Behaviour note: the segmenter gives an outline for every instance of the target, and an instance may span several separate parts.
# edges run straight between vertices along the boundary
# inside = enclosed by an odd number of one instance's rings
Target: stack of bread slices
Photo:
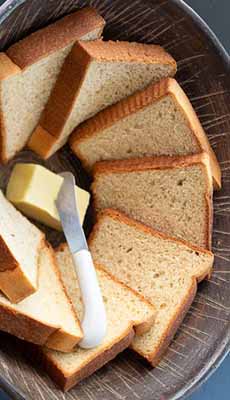
[[[43,360],[45,369],[65,391],[113,358],[125,348],[130,347],[154,366],[160,361],[193,300],[200,281],[210,276],[213,264],[213,255],[211,251],[212,227],[212,190],[221,188],[221,173],[215,154],[188,98],[174,77],[177,69],[176,62],[162,47],[151,44],[105,41],[100,38],[106,21],[93,9],[87,8],[76,12],[18,42],[0,55],[1,115],[0,139],[1,161],[5,164],[19,151],[26,146],[44,159],[50,157],[68,141],[72,151],[81,161],[83,166],[93,179],[92,192],[97,221],[89,238],[89,243],[106,307],[108,328],[104,341],[95,349],[83,350],[77,344],[82,338],[81,321],[83,310],[78,282],[68,245],[64,244],[54,251],[46,241],[44,235],[0,194],[0,290],[0,329],[30,342],[28,346],[35,359]]]

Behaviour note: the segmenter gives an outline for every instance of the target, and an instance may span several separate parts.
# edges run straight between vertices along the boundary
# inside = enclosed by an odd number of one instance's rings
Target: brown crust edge
[[[21,69],[15,64],[13,62],[5,53],[1,52],[0,55],[0,84],[2,85],[5,79],[6,79],[19,73],[21,73]],[[6,132],[4,122],[4,117],[2,111],[2,90],[0,85],[0,163],[6,164],[7,160],[8,162],[6,153],[5,144]]]
[[[40,347],[28,345],[26,350],[29,350],[29,354],[30,358],[38,364],[42,365],[48,374],[64,392],[70,389],[78,383],[85,378],[89,376],[102,367],[107,363],[113,359],[121,352],[127,348],[130,344],[134,336],[134,332],[131,327],[118,342],[114,343],[114,345],[106,350],[73,374],[65,374],[65,372],[61,370],[61,367],[53,360],[52,355],[46,354]]]
[[[60,19],[44,28],[42,28],[26,37],[18,42],[12,45],[6,52],[13,62],[23,69],[24,69],[37,62],[48,55],[63,48],[79,39],[90,31],[99,30],[101,34],[105,24],[104,19],[97,13],[96,9],[89,7],[78,9],[78,10]]]
[[[37,286],[34,286],[23,272],[18,261],[14,257],[9,248],[6,244],[3,238],[0,235],[0,252],[2,256],[1,262],[0,275],[0,289],[9,299],[12,303],[17,303],[21,301],[32,294],[37,290]],[[44,245],[45,238],[43,234],[41,234],[41,239],[37,249],[38,253],[40,252]],[[2,268],[3,264],[5,266]]]
[[[52,151],[61,135],[67,119],[71,113],[76,97],[77,97],[82,85],[89,66],[92,60],[87,53],[79,51],[80,45],[76,43],[69,54],[66,58],[55,85],[40,119],[39,124],[32,134],[27,146],[41,157],[46,158],[52,155]],[[41,143],[41,137],[43,138],[43,142]],[[75,68],[72,67],[74,63]],[[68,137],[66,139],[67,142]]]
[[[93,228],[90,234],[88,239],[88,243],[89,247],[97,234],[100,223],[107,217],[108,217],[130,226],[144,233],[152,236],[156,236],[164,240],[171,241],[181,245],[185,246],[190,249],[209,255],[214,259],[214,255],[211,251],[192,244],[184,240],[173,238],[146,225],[138,221],[131,218],[124,213],[120,211],[111,208],[107,208],[98,213],[96,223]]]
[[[47,339],[46,346],[52,349],[57,350],[64,352],[70,352],[79,341],[83,338],[83,334],[81,328],[80,322],[71,299],[68,294],[62,279],[60,269],[59,271],[58,265],[55,254],[55,252],[51,246],[51,245],[47,243],[51,252],[51,255],[54,269],[63,291],[67,301],[70,305],[71,310],[77,324],[81,333],[80,336],[73,335],[61,328],[58,329]]]
[[[183,303],[182,303],[172,319],[171,324],[169,323],[167,328],[164,334],[158,344],[157,348],[152,353],[148,355],[141,353],[135,346],[131,344],[131,348],[139,354],[150,362],[152,366],[156,366],[161,360],[177,331],[185,317],[195,297],[197,290],[197,282],[194,276],[191,280],[191,286],[186,298],[185,298]]]
[[[210,160],[207,153],[194,154],[196,155],[171,157],[167,156],[153,157],[146,157],[139,159],[135,159],[111,161],[104,161],[96,163],[93,169],[93,176],[94,180],[91,187],[94,198],[94,208],[97,210],[96,186],[98,177],[102,174],[122,173],[131,172],[135,172],[151,170],[185,167],[198,164],[202,165],[206,176],[207,188],[205,196],[206,208],[206,223],[205,234],[204,247],[211,250],[212,244],[213,211],[212,200],[212,194],[213,190],[212,177],[210,166]]]
[[[81,152],[81,150],[79,146],[85,139],[92,138],[115,123],[139,111],[155,102],[157,102],[164,96],[169,95],[174,98],[188,123],[201,152],[204,151],[208,153],[210,160],[215,187],[220,190],[221,184],[221,170],[215,155],[211,147],[204,130],[187,96],[175,79],[171,78],[166,78],[155,84],[151,84],[143,90],[139,91],[115,104],[108,107],[81,124],[74,130],[70,138],[70,146],[72,150],[82,162],[83,166],[88,170],[90,170],[87,160]]]

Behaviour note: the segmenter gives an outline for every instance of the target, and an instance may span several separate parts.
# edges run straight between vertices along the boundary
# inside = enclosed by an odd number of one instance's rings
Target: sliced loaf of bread
[[[44,158],[49,157],[63,145],[74,128],[87,119],[106,107],[145,87],[151,82],[156,82],[162,78],[175,75],[176,69],[176,61],[159,46],[137,43],[104,41],[97,40],[96,41],[80,42],[76,43],[66,60],[37,128],[29,141],[29,147]]]
[[[205,151],[209,154],[215,184],[219,188],[221,184],[221,172],[215,155],[209,143],[208,139],[196,114],[188,98],[178,83],[173,78],[166,78],[158,83],[152,84],[143,90],[136,93],[105,109],[76,128],[71,137],[70,144],[73,151],[82,162],[84,166],[89,172],[97,161],[126,159],[146,156],[177,155],[184,155],[195,154]]]
[[[124,215],[113,210],[105,210],[99,217],[89,239],[89,245],[95,262],[103,264],[108,272],[138,292],[155,305],[157,309],[157,318],[150,331],[133,339],[131,347],[154,365],[158,363],[184,317],[195,295],[197,288],[197,283],[210,274],[214,258],[211,252],[190,245],[185,242],[173,239],[129,218]]]
[[[87,350],[76,347],[73,353],[66,354],[46,349],[36,349],[34,355],[42,355],[43,362],[47,371],[62,389],[68,390],[81,380],[90,375],[116,356],[120,352],[129,346],[134,336],[134,333],[141,334],[149,330],[153,323],[155,316],[155,309],[143,296],[138,294],[121,283],[102,268],[97,266],[97,272],[106,308],[108,325],[107,334],[102,344],[93,349]],[[70,253],[66,245],[64,245],[57,250],[57,258],[63,280],[77,312],[80,317],[83,311],[78,284],[75,271]]]
[[[86,8],[65,17],[51,25],[34,33],[10,47],[5,53],[0,53],[0,102],[1,106],[0,110],[1,116],[0,139],[1,150],[0,159],[1,162],[6,162],[24,147],[30,135],[35,128],[38,122],[42,111],[49,97],[51,91],[65,58],[70,51],[75,41],[80,39],[84,40],[93,39],[100,37],[104,24],[103,18],[99,16],[95,10],[91,8]]]
[[[13,302],[19,302],[37,290],[38,260],[41,248],[45,246],[43,233],[28,220],[18,211],[14,207],[4,196],[0,190],[0,277],[0,290]]]
[[[41,251],[39,261],[38,288],[35,293],[17,304],[13,304],[0,293],[0,330],[7,332],[32,343],[41,345],[45,345],[53,349],[57,349],[64,352],[71,351],[83,336],[76,313],[63,285],[56,263],[54,252],[48,245]]]
[[[208,156],[205,152],[197,155],[176,157],[163,157],[135,159],[120,161],[103,162],[95,164],[94,173],[94,180],[92,187],[95,209],[99,211],[105,208],[113,208],[124,212],[129,216],[173,237],[180,238],[204,248],[211,248],[212,220],[212,178]]]

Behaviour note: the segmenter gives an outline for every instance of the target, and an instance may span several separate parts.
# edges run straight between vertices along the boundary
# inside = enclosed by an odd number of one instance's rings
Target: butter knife
[[[92,348],[98,346],[102,341],[106,334],[106,329],[107,325],[106,320],[106,313],[101,292],[98,281],[91,254],[88,248],[87,242],[80,221],[77,208],[75,194],[75,179],[72,173],[68,172],[60,174],[64,179],[56,201],[56,205],[61,221],[64,233],[70,249],[77,274],[84,308],[84,312],[83,319],[81,324],[83,332],[83,339],[79,342],[79,346],[83,348]]]

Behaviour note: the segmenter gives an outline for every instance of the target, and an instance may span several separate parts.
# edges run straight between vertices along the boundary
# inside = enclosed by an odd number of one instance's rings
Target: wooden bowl
[[[213,249],[215,253],[215,265],[212,279],[200,285],[196,298],[181,327],[159,366],[152,369],[142,360],[128,350],[68,393],[63,394],[39,367],[34,368],[26,361],[22,351],[22,342],[5,334],[0,334],[0,364],[1,372],[0,383],[12,398],[19,399],[23,398],[41,400],[69,399],[88,400],[157,400],[182,398],[205,380],[226,355],[230,344],[230,161],[230,84],[229,79],[230,65],[228,56],[214,35],[203,21],[187,6],[180,0],[93,0],[89,1],[59,0],[17,0],[9,1],[0,9],[0,44],[2,51],[21,37],[78,8],[87,5],[95,6],[106,20],[105,39],[119,39],[161,44],[174,56],[178,63],[178,70],[177,78],[189,96],[202,122],[221,165],[223,176],[223,189],[214,196],[215,217],[214,222]],[[81,185],[87,187],[89,183],[78,162],[67,146],[45,164],[56,171],[68,169],[74,171]],[[17,160],[39,160],[29,152],[23,151],[9,165],[0,168],[0,185],[4,190],[11,168]],[[63,238],[49,230],[48,235],[51,241],[56,243]],[[88,231],[91,227],[91,218],[89,213],[85,227]]]

